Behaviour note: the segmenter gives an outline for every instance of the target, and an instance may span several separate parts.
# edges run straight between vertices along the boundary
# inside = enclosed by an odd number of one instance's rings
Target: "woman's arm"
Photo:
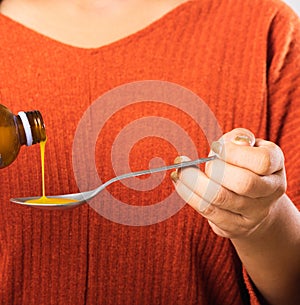
[[[211,146],[220,159],[209,162],[204,173],[197,168],[187,168],[172,174],[176,189],[183,199],[207,219],[215,233],[223,237],[230,238],[247,272],[264,300],[273,305],[292,304],[300,304],[299,286],[300,282],[300,213],[285,193],[286,183],[283,154],[279,147],[271,142],[257,139],[254,147],[247,145],[238,145],[235,139],[240,137],[241,130],[237,129],[223,136],[222,140]],[[244,138],[254,137],[246,130]],[[183,157],[180,161],[185,161],[187,157]]]
[[[271,304],[282,304],[291,305],[300,304],[300,294],[299,290],[300,284],[300,217],[299,213],[288,197],[284,194],[278,201],[266,223],[261,226],[261,228],[247,238],[241,239],[231,239],[248,273],[263,297]]]

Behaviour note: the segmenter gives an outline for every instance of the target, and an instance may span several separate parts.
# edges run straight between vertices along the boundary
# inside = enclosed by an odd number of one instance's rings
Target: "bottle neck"
[[[30,146],[34,144],[39,143],[46,140],[46,133],[44,124],[43,119],[40,113],[41,112],[34,110],[36,111],[23,112],[19,112],[17,118],[19,129],[20,138],[21,144],[25,145]]]

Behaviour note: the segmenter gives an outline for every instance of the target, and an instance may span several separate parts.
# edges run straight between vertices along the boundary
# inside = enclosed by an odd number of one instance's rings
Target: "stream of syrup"
[[[42,181],[42,197],[35,199],[27,200],[26,202],[30,203],[43,204],[65,204],[78,201],[79,200],[64,198],[58,198],[52,197],[50,198],[45,195],[45,148],[47,140],[47,139],[44,141],[40,142],[41,161]]]

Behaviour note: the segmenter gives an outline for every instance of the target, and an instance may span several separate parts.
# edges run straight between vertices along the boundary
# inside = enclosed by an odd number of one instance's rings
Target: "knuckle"
[[[261,147],[260,149],[260,153],[259,157],[257,161],[257,173],[261,175],[267,175],[271,174],[280,169],[284,166],[284,155],[282,151],[279,146],[274,143],[270,142],[269,143],[268,147]]]
[[[224,188],[220,188],[216,193],[210,202],[214,205],[221,207],[225,207],[227,200],[228,197],[227,192]]]
[[[277,188],[275,194],[276,192],[277,197],[279,197],[284,194],[286,193],[287,189],[287,182],[285,178],[281,184],[280,182]]]
[[[253,219],[248,219],[250,218],[243,217],[243,220],[240,225],[241,229],[244,232],[242,233],[246,233],[250,231],[251,231],[251,230],[255,225]]]
[[[206,208],[201,211],[202,214],[207,217],[213,217],[213,216],[216,212],[216,210],[214,206],[212,205],[208,205]]]
[[[193,207],[197,206],[197,204],[199,200],[198,196],[196,196],[196,194],[192,192],[190,192],[190,194],[186,197],[185,201],[191,206]]]
[[[285,181],[279,188],[279,193],[280,191],[281,195],[285,194],[287,191],[287,182]]]
[[[257,164],[257,173],[261,175],[271,174],[272,164],[273,166],[272,161],[270,153],[266,148],[261,148],[261,152],[258,159]]]
[[[240,183],[238,187],[237,193],[241,195],[249,195],[253,193],[253,189],[254,191],[256,188],[257,182],[255,178],[251,175],[250,176],[246,176],[245,178],[240,180]]]

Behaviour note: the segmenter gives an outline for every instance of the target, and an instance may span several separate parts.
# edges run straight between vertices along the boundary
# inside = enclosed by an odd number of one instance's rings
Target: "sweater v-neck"
[[[15,35],[20,35],[25,36],[31,39],[39,41],[42,44],[51,45],[51,47],[61,48],[70,51],[89,54],[90,53],[94,54],[99,53],[108,49],[113,49],[122,46],[130,45],[134,41],[136,41],[148,35],[157,30],[162,29],[171,21],[169,20],[175,20],[177,15],[182,13],[183,10],[188,9],[191,3],[195,2],[195,0],[187,0],[187,1],[178,5],[155,20],[134,32],[124,36],[111,42],[102,44],[97,47],[84,47],[70,44],[62,41],[55,38],[42,33],[37,30],[26,25],[0,12],[0,27],[6,26],[5,27],[12,30]]]

